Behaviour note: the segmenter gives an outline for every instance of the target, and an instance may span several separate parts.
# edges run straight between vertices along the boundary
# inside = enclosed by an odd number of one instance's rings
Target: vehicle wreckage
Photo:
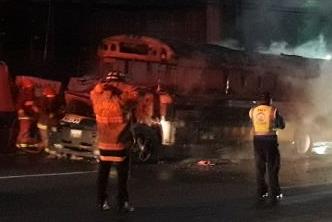
[[[66,152],[80,156],[96,157],[98,153],[95,146],[96,132],[96,126],[89,97],[89,92],[98,81],[109,72],[114,70],[126,73],[130,80],[149,92],[150,97],[145,97],[155,102],[148,120],[141,121],[135,126],[136,144],[138,149],[148,151],[142,159],[158,159],[158,149],[170,147],[175,149],[186,144],[219,144],[230,141],[244,143],[251,141],[251,128],[248,116],[248,109],[260,101],[256,101],[262,93],[267,91],[271,92],[281,112],[285,117],[287,128],[279,136],[281,142],[291,144],[292,149],[299,154],[309,153],[312,142],[305,120],[310,114],[311,101],[305,91],[311,79],[319,78],[322,60],[305,58],[291,55],[272,55],[253,53],[230,49],[216,45],[191,45],[141,36],[119,35],[103,39],[98,49],[98,72],[92,75],[71,78],[65,93],[65,100],[67,105],[65,117],[60,121],[58,131],[52,135],[52,145],[50,149],[56,152]],[[173,97],[173,103],[166,106],[164,115],[160,114],[160,91],[150,91],[159,87]]]

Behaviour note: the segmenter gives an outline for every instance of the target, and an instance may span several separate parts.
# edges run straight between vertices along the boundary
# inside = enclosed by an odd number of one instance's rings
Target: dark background
[[[13,74],[25,74],[60,80],[66,79],[70,76],[83,74],[89,72],[89,67],[96,62],[96,49],[101,39],[110,35],[125,34],[146,35],[162,39],[174,40],[193,44],[214,43],[227,39],[236,39],[242,48],[249,50],[255,50],[258,45],[269,45],[275,41],[286,41],[289,47],[295,47],[323,35],[329,48],[332,29],[331,19],[332,15],[332,2],[327,0],[210,0],[146,0],[142,1],[124,0],[109,1],[103,0],[0,0],[0,58],[8,63]],[[212,42],[209,35],[208,26],[212,27],[214,38]],[[215,14],[211,17],[211,7]]]

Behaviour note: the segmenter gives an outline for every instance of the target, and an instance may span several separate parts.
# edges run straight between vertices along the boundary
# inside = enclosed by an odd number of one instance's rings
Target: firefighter
[[[117,199],[119,212],[130,212],[135,210],[129,203],[127,183],[129,167],[129,147],[131,146],[132,140],[130,128],[131,116],[132,111],[136,105],[138,98],[138,93],[135,87],[125,81],[125,77],[119,72],[110,72],[107,76],[105,81],[97,84],[90,93],[91,100],[96,117],[98,138],[97,144],[100,153],[99,160],[99,166],[97,182],[98,190],[97,194],[99,206],[101,210],[109,210],[107,188],[109,171],[112,165],[116,166],[118,178],[118,194]]]
[[[50,86],[45,86],[42,91],[42,95],[40,99],[39,105],[39,109],[40,111],[37,126],[38,127],[41,141],[39,145],[39,146],[41,150],[46,149],[47,152],[47,150],[49,143],[49,136],[50,130],[51,128],[56,126],[57,124],[62,111],[62,108],[57,96],[55,89]]]
[[[263,93],[263,103],[250,109],[249,115],[253,125],[253,138],[256,172],[257,192],[258,202],[264,201],[270,196],[272,203],[275,203],[283,197],[279,184],[280,155],[278,147],[277,129],[285,129],[285,124],[283,118],[279,113],[277,108],[272,105],[272,99],[269,93]],[[267,184],[265,180],[266,167],[268,172],[269,186]]]
[[[8,67],[4,61],[0,61],[0,120],[1,140],[4,140],[0,143],[3,145],[3,152],[11,152],[15,151],[15,147],[16,117],[17,119],[14,99],[14,85],[11,79],[10,79]]]
[[[17,109],[19,124],[19,133],[17,139],[17,144],[18,148],[33,148],[33,149],[38,147],[37,128],[37,121],[39,110],[37,103],[37,100],[35,94],[35,87],[33,81],[27,79],[23,79],[19,84],[19,90],[17,102]]]

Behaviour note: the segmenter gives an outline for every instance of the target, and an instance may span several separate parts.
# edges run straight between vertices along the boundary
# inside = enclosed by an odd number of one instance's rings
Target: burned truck
[[[160,115],[160,101],[155,101],[151,121],[158,124],[143,122],[138,132],[146,131],[140,139],[140,145],[155,147],[170,147],[174,148],[190,144],[215,144],[229,142],[245,143],[251,140],[248,112],[251,106],[255,105],[262,93],[267,91],[271,92],[288,125],[287,130],[280,135],[281,141],[294,145],[294,150],[300,153],[307,153],[311,145],[308,132],[304,131],[303,122],[304,117],[310,113],[310,99],[305,90],[312,79],[319,77],[322,60],[314,59],[309,59],[291,55],[269,55],[257,53],[251,53],[208,44],[194,45],[142,36],[118,35],[103,39],[98,48],[98,72],[93,75],[71,78],[65,96],[69,115],[62,121],[64,125],[71,123],[69,137],[53,145],[61,149],[74,146],[73,139],[79,140],[84,137],[81,129],[77,129],[71,124],[76,124],[85,119],[94,120],[89,99],[88,92],[97,81],[109,72],[116,70],[127,74],[130,81],[147,89],[161,89],[171,95],[174,103],[167,105],[164,117]],[[95,151],[94,143],[84,142],[79,145],[81,150],[87,146]],[[91,133],[90,141],[97,136]],[[156,127],[160,130],[150,130]]]

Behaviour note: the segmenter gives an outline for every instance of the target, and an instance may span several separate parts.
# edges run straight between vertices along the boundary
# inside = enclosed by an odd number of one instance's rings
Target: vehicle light
[[[326,143],[322,142],[316,142],[318,143],[314,143],[313,146],[312,151],[317,154],[322,155],[326,154],[326,149],[327,151],[328,145]]]
[[[166,121],[164,117],[162,117],[160,122],[162,130],[162,144],[165,145],[170,145],[174,144],[175,140],[175,130],[170,121]]]

